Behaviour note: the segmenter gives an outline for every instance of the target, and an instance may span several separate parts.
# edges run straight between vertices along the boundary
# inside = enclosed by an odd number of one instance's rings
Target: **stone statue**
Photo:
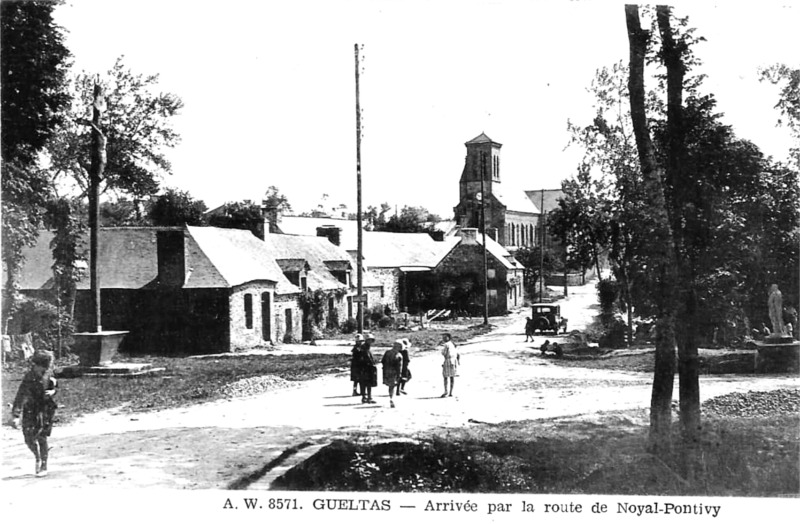
[[[772,330],[773,336],[780,336],[785,335],[785,332],[783,320],[782,295],[777,284],[771,284],[768,302],[769,315],[772,325]]]

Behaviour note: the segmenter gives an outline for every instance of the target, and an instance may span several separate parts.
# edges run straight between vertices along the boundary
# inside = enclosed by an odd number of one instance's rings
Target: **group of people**
[[[361,396],[362,403],[373,404],[377,402],[372,398],[372,388],[377,386],[377,369],[376,362],[371,349],[376,338],[370,333],[363,335],[357,333],[352,351],[350,378],[353,384],[352,396]],[[395,340],[390,349],[383,354],[381,360],[383,384],[388,387],[391,408],[395,407],[394,396],[406,395],[406,384],[411,380],[412,376],[409,366],[410,360],[409,350],[411,344],[408,338]],[[441,397],[452,396],[455,378],[458,374],[458,368],[460,364],[460,356],[450,335],[446,332],[442,337],[441,351],[443,356],[443,365],[444,392]]]

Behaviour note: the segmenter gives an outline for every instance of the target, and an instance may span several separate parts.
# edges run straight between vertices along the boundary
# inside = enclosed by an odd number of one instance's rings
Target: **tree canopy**
[[[155,194],[164,175],[171,174],[171,164],[166,156],[166,150],[178,145],[180,138],[172,126],[173,119],[183,106],[181,99],[172,93],[154,93],[158,82],[158,75],[144,75],[135,73],[126,66],[120,56],[109,71],[98,79],[104,88],[106,106],[101,127],[106,139],[107,162],[101,192],[111,192],[139,199]],[[56,186],[77,188],[79,195],[87,192],[91,152],[91,128],[87,125],[87,109],[92,107],[94,86],[99,76],[84,72],[72,78],[73,101],[58,132],[48,144],[52,177]]]
[[[54,2],[29,1],[25,2],[0,2],[0,57],[2,76],[2,109],[0,130],[2,147],[2,254],[9,280],[5,283],[2,320],[4,328],[15,306],[16,279],[22,259],[22,249],[35,241],[44,216],[49,190],[45,174],[38,165],[38,155],[53,136],[61,120],[62,109],[69,103],[70,97],[64,87],[70,55],[69,50],[64,46],[62,29],[53,23]]]

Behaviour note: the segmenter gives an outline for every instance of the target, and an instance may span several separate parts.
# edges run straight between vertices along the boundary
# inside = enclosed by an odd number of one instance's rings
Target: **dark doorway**
[[[285,329],[286,333],[285,335],[284,342],[291,343],[293,340],[293,317],[291,309],[285,309]]]
[[[261,294],[261,305],[262,327],[262,339],[266,341],[271,341],[271,298],[270,293],[266,292]]]

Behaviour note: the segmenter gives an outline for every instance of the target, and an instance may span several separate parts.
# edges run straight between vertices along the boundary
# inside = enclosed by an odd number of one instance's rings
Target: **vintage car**
[[[561,317],[560,306],[555,304],[543,303],[537,303],[532,305],[532,315],[530,322],[533,334],[537,331],[544,333],[550,332],[555,336],[561,328],[566,334],[567,326],[567,319]]]

